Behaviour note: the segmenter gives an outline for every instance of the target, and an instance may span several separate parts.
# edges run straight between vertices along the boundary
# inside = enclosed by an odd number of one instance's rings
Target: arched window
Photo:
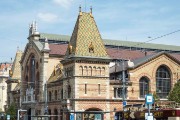
[[[57,90],[55,90],[54,95],[56,101],[57,99]]]
[[[54,109],[54,113],[55,117],[54,115],[54,120],[58,120],[58,113],[57,109]]]
[[[31,88],[34,88],[35,86],[35,82],[34,84],[35,80],[35,57],[33,55],[30,60],[30,65],[31,69],[30,74],[31,72],[30,76],[31,74],[30,78],[31,80],[30,79],[30,84]]]
[[[92,76],[92,68],[93,67],[89,66],[88,75],[91,76]]]
[[[105,76],[105,67],[102,67],[101,74],[103,76]]]
[[[61,91],[61,99],[63,99],[63,88]]]
[[[50,115],[49,120],[51,120],[52,116],[51,118],[51,110],[49,108],[48,113]]]
[[[78,74],[82,76],[83,74],[83,67],[81,65],[79,68],[79,73],[81,74]]]
[[[83,75],[87,76],[88,74],[88,69],[86,65],[84,68],[84,74]]]
[[[68,98],[71,98],[71,86],[69,84],[68,89]]]
[[[149,93],[149,79],[146,77],[142,77],[139,81],[139,88],[140,98],[145,98],[145,95]]]
[[[101,76],[101,68],[99,66],[97,69],[97,76]]]
[[[52,99],[51,91],[49,91],[49,101],[53,100]]]
[[[167,98],[168,95],[170,91],[171,87],[171,78],[169,69],[165,66],[161,66],[157,69],[156,74],[156,94],[157,94],[159,98]]]
[[[37,96],[39,93],[40,83],[40,79],[39,72],[37,72],[36,77],[35,86],[36,84],[35,89],[35,100],[37,100]]]
[[[63,120],[63,109],[60,109],[60,120]]]
[[[97,75],[96,71],[96,67],[94,65],[93,70],[93,76],[96,76]]]

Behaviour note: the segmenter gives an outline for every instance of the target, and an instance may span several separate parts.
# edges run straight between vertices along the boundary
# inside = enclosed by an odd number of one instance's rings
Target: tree
[[[11,119],[12,120],[16,120],[16,104],[14,102],[12,103],[11,104],[8,108],[6,112],[6,115],[10,115]]]
[[[155,91],[153,94],[153,98],[154,102],[153,104],[154,106],[154,110],[157,105],[158,107],[158,101],[160,100],[157,94],[156,93]]]
[[[177,83],[175,83],[174,87],[170,92],[168,96],[168,100],[178,102],[176,103],[180,103],[180,80],[178,80]]]

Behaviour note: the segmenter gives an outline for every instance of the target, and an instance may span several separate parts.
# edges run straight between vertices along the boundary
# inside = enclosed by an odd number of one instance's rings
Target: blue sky
[[[90,6],[94,7],[93,8],[93,14],[102,37],[103,38],[121,40],[135,41],[142,42],[150,40],[149,35],[152,39],[174,31],[180,30],[180,0],[116,0],[0,0],[0,45],[0,62],[10,61],[10,57],[14,58],[18,46],[20,50],[24,50],[25,45],[27,42],[29,24],[33,21],[37,21],[38,27],[38,32],[60,34],[71,35],[77,18],[79,6],[80,4],[82,7],[82,11],[90,12]],[[170,35],[150,42],[154,43],[163,44],[176,45],[180,46],[180,31]]]

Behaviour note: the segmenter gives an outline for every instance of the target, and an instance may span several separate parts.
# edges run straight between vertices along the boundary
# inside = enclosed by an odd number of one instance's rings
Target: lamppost
[[[123,89],[122,87],[122,93],[123,97],[122,95],[123,107],[123,111],[125,111],[125,109],[124,109],[126,105],[126,85],[127,83],[126,78],[125,71],[127,68],[131,68],[134,67],[134,63],[129,60],[122,59],[120,60],[116,60],[119,61],[122,63],[122,81],[123,87],[122,85]]]

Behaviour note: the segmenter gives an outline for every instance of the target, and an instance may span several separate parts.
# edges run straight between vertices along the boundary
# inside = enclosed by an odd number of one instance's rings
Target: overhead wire
[[[152,41],[165,37],[171,35],[175,33],[180,32],[180,29],[177,30],[173,31],[174,32],[167,33],[163,35],[156,37],[146,41],[138,43],[134,45],[130,46],[130,48],[137,47],[137,48],[142,46],[139,45],[145,44]],[[119,45],[117,51],[115,51],[112,53],[111,54],[117,53],[119,50]],[[124,51],[128,49],[126,49],[121,49],[121,51]],[[115,58],[118,59],[124,59],[122,58]]]

